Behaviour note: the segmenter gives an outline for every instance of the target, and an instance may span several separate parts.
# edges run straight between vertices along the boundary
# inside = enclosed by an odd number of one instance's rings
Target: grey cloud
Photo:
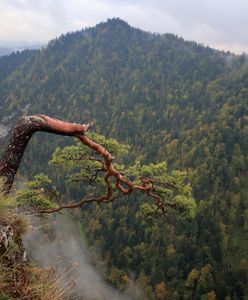
[[[175,33],[182,37],[215,47],[228,49],[241,52],[248,50],[248,36],[246,33],[248,26],[248,2],[245,0],[222,0],[218,1],[214,0],[190,0],[186,1],[176,0],[83,0],[44,0],[40,1],[32,0],[0,0],[0,17],[1,21],[0,36],[7,36],[3,33],[9,28],[10,32],[9,36],[13,39],[21,35],[25,41],[25,35],[30,39],[37,36],[37,32],[48,39],[52,38],[68,31],[80,29],[86,26],[92,26],[97,23],[113,17],[119,17],[129,22],[130,24],[145,30],[164,33],[169,32]],[[13,24],[14,18],[16,21],[16,29],[17,35],[15,35]],[[30,17],[33,13],[34,18]]]
[[[154,31],[165,32],[170,31],[186,38],[187,39],[191,39],[211,45],[226,45],[230,44],[230,48],[234,44],[238,45],[246,51],[248,47],[248,36],[246,33],[248,26],[248,2],[244,0],[227,0],[223,1],[209,0],[200,1],[194,0],[183,1],[179,0],[169,0],[165,1],[159,0],[155,1],[147,0],[126,1],[118,0],[120,1],[105,0],[106,3],[110,3],[112,5],[117,2],[120,5],[127,5],[139,6],[141,13],[145,10],[157,10],[157,14],[160,18],[153,19],[146,15],[139,22],[144,24],[146,28]],[[168,15],[172,21],[172,22],[168,24]],[[167,19],[163,17],[163,13],[167,15]]]

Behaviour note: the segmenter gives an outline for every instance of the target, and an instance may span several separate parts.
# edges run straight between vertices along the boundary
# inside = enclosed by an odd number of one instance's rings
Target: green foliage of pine
[[[43,209],[51,209],[55,207],[56,207],[56,202],[55,204],[57,193],[53,186],[51,185],[52,181],[51,180],[47,175],[43,174],[37,174],[34,178],[34,180],[27,183],[27,187],[17,192],[17,197],[19,205],[21,205],[34,212]]]

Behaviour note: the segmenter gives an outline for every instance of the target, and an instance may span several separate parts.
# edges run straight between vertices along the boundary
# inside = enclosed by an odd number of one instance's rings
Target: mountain
[[[37,50],[24,50],[20,52],[14,52],[8,55],[3,55],[5,56],[0,57],[0,71],[1,69],[0,78],[0,82],[6,78],[12,73],[19,67],[35,54]]]
[[[190,98],[194,106],[204,106],[204,100],[197,97],[209,82],[221,75],[229,73],[232,67],[240,64],[238,58],[234,56],[203,47],[195,43],[187,42],[171,34],[159,35],[150,34],[131,27],[126,23],[118,19],[114,19],[94,27],[74,33],[65,35],[53,41],[30,61],[22,66],[14,75],[1,84],[0,102],[2,107],[1,118],[14,112],[18,116],[24,113],[42,112],[77,121],[82,121],[82,112],[89,112],[91,117],[101,121],[98,127],[105,128],[104,131],[122,140],[131,137],[141,130],[149,132],[149,136],[154,135],[154,130],[160,130],[161,126],[165,127],[163,113],[172,100],[178,106],[177,99]],[[129,119],[136,120],[148,119],[142,130],[138,124],[130,124]],[[112,126],[111,115],[118,119],[118,128]],[[147,144],[143,134],[138,134],[138,139],[144,139],[140,143]],[[177,126],[172,126],[175,132]],[[156,111],[151,115],[151,110]],[[170,119],[167,123],[174,122]]]
[[[142,286],[148,299],[164,299],[166,293],[168,299],[245,299],[248,295],[248,239],[248,193],[247,189],[248,125],[248,74],[247,57],[218,51],[195,43],[186,41],[172,34],[152,34],[132,27],[120,19],[111,19],[94,27],[63,35],[49,43],[47,47],[35,53],[0,82],[0,124],[9,129],[20,115],[41,113],[78,122],[85,122],[94,119],[96,131],[131,145],[131,151],[126,163],[138,160],[145,162],[167,161],[169,169],[186,170],[193,187],[193,192],[198,205],[195,221],[189,223],[174,219],[168,224],[158,220],[150,223],[139,215],[139,204],[142,199],[120,200],[109,207],[93,208],[84,213],[83,220],[90,245],[95,249],[97,262],[104,260],[108,279],[122,289],[125,284],[124,275]],[[60,174],[45,165],[55,147],[67,144],[63,138],[41,135],[33,139],[23,161],[22,174],[31,175],[45,170],[58,181]]]

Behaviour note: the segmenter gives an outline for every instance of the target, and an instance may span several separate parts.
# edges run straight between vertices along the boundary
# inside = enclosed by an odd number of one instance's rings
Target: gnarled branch
[[[74,123],[70,123],[66,122],[53,118],[43,115],[38,114],[38,115],[29,116],[21,118],[15,125],[8,145],[2,160],[0,162],[0,175],[4,180],[4,192],[7,193],[9,192],[12,186],[14,179],[25,150],[33,134],[38,131],[42,131],[61,135],[70,136],[77,136],[78,134],[82,135],[88,130],[92,123],[86,125],[82,125]]]
[[[165,205],[159,195],[155,193],[154,188],[154,183],[158,183],[157,181],[152,179],[146,178],[140,178],[140,185],[135,184],[131,181],[127,179],[124,175],[115,168],[113,164],[113,158],[111,154],[101,145],[97,143],[92,140],[86,135],[76,134],[75,136],[86,146],[88,147],[98,154],[103,159],[90,158],[101,163],[102,167],[101,171],[105,173],[104,178],[107,190],[105,195],[100,196],[90,197],[83,199],[79,202],[67,204],[62,204],[55,208],[39,210],[33,212],[40,213],[50,213],[57,212],[64,209],[69,208],[76,208],[92,202],[102,203],[109,202],[113,200],[113,194],[112,181],[115,185],[117,190],[118,190],[124,195],[128,195],[137,190],[146,193],[150,197],[155,199],[158,210],[163,214],[165,213]],[[159,181],[160,184],[163,184],[170,189],[177,190],[176,186],[171,183],[164,183]],[[176,208],[174,204],[172,205],[168,204],[169,207]]]
[[[113,190],[112,183],[114,183],[117,190],[126,195],[130,195],[133,191],[138,190],[145,193],[150,197],[155,199],[159,211],[163,213],[165,212],[165,206],[160,196],[155,193],[154,188],[155,180],[147,178],[140,178],[140,185],[135,184],[126,178],[122,173],[114,168],[112,155],[101,145],[95,142],[85,135],[87,131],[92,125],[92,123],[84,125],[66,122],[43,115],[35,115],[21,118],[16,124],[14,128],[6,151],[3,158],[0,162],[0,177],[4,177],[5,181],[4,192],[8,193],[13,185],[14,178],[27,145],[34,133],[38,131],[42,131],[61,135],[77,137],[81,142],[83,144],[99,155],[100,159],[90,157],[87,159],[99,161],[101,165],[101,171],[104,172],[104,179],[107,191],[105,195],[86,198],[76,203],[66,204],[58,203],[58,207],[51,209],[47,209],[36,211],[38,213],[48,213],[57,212],[66,208],[75,208],[93,202],[108,202],[113,200]],[[177,188],[170,183],[164,183],[169,189],[175,189]],[[91,180],[95,180],[98,174],[98,170]]]

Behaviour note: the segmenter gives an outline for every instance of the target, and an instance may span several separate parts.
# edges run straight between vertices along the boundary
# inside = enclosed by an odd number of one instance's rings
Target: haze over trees
[[[130,280],[140,283],[149,299],[245,299],[248,294],[248,258],[247,254],[248,214],[247,174],[248,134],[248,74],[247,57],[217,51],[193,42],[187,42],[171,34],[160,35],[143,32],[118,19],[113,19],[89,29],[67,34],[50,42],[47,48],[37,52],[0,82],[0,124],[10,128],[22,114],[42,113],[78,122],[95,120],[96,132],[131,146],[128,156],[120,160],[119,164],[133,165],[157,163],[166,160],[168,172],[174,169],[185,171],[192,185],[192,191],[197,204],[195,221],[187,222],[184,218],[170,216],[168,222],[145,218],[141,209],[142,196],[130,196],[129,202],[122,198],[105,206],[92,206],[82,212],[82,218],[89,243],[95,253],[96,265],[104,264],[107,279],[122,290]],[[47,173],[56,184],[57,188],[64,197],[76,200],[85,190],[72,182],[65,185],[60,170],[46,164],[56,146],[60,146],[52,160],[55,164],[65,150],[71,152],[63,138],[36,135],[25,153],[20,175],[30,177],[38,173]],[[62,159],[63,167],[77,172]],[[1,139],[6,145],[7,136]]]

